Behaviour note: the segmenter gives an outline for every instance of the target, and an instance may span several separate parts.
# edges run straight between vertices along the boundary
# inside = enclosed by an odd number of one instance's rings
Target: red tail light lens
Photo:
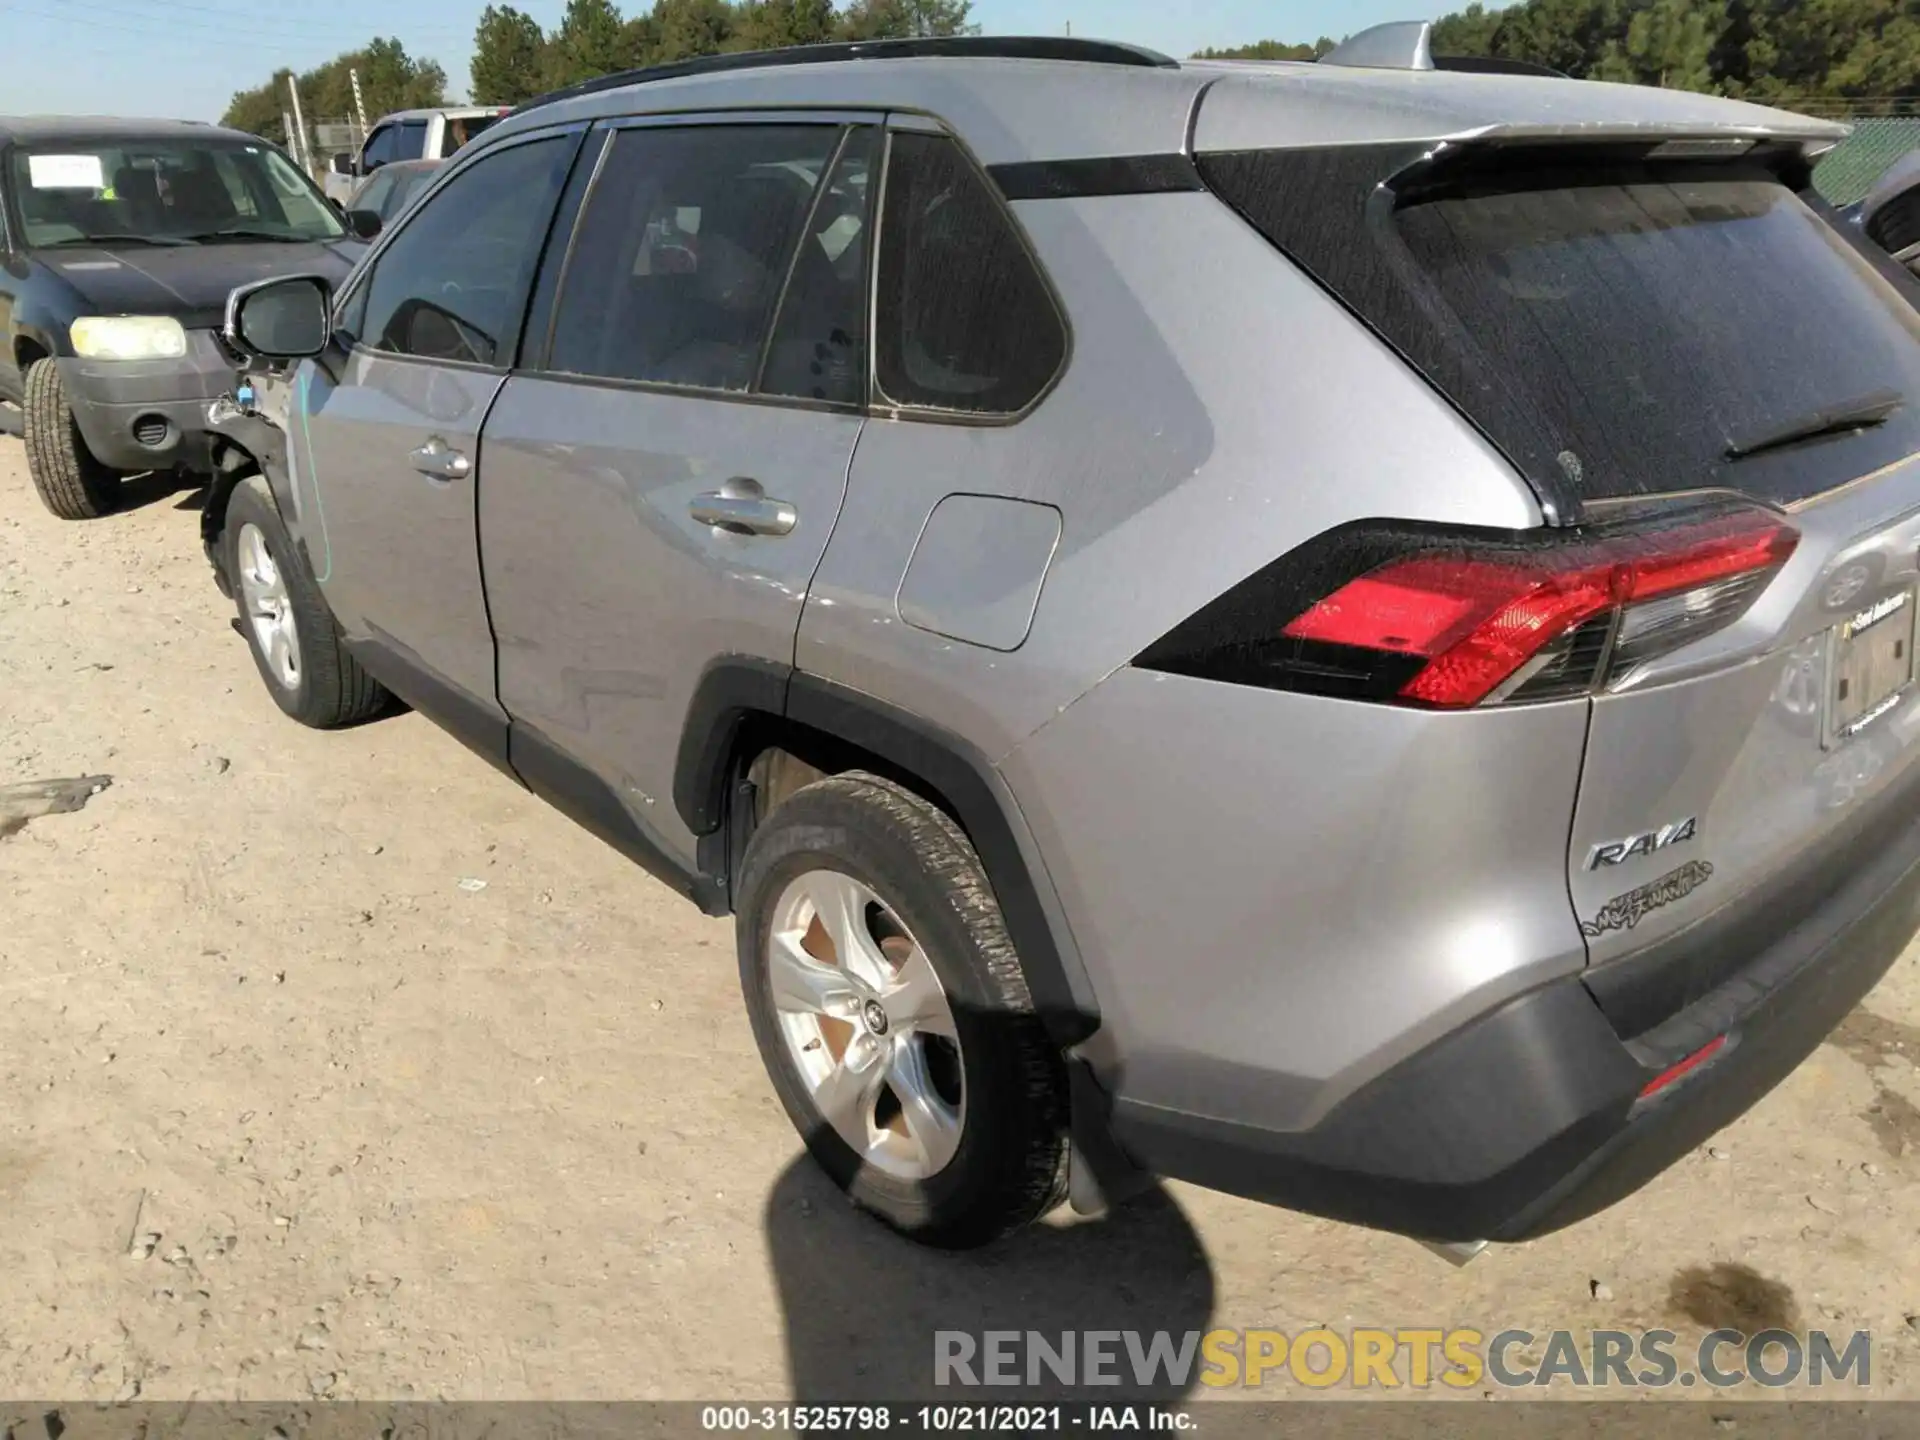
[[[1642,1100],[1648,1099],[1682,1079],[1712,1059],[1728,1044],[1728,1037],[1724,1034],[1716,1037],[1691,1055],[1664,1070],[1643,1087],[1638,1097]]]
[[[1797,544],[1797,533],[1769,513],[1744,509],[1691,519],[1573,536],[1469,536],[1363,526],[1320,539],[1216,603],[1140,657],[1146,667],[1437,708],[1465,708],[1488,701],[1540,699],[1586,692],[1624,663],[1638,663],[1728,624],[1744,611]]]

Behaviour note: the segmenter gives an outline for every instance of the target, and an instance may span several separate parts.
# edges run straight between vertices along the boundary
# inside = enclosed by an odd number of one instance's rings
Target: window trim
[[[854,126],[841,126],[810,197],[780,284],[769,311],[766,332],[761,341],[748,393],[763,393],[765,376],[793,281],[828,187],[844,156],[854,133]],[[864,235],[871,236],[870,223]],[[869,202],[873,190],[869,183]]]
[[[663,397],[741,404],[863,417],[871,416],[870,406],[861,403],[824,400],[773,393],[718,389],[551,370],[515,369],[512,376],[554,383],[656,395]]]
[[[872,229],[879,186],[870,186],[869,219],[867,344],[870,349],[865,401],[829,401],[764,392],[754,388],[735,390],[587,374],[555,369],[550,364],[555,329],[583,219],[590,211],[607,157],[612,153],[620,130],[665,130],[756,125],[832,127],[840,131],[809,204],[808,220],[815,214],[826,183],[844,153],[853,131],[862,127],[881,131],[881,148],[885,156],[887,111],[880,109],[852,109],[842,106],[768,108],[758,105],[749,108],[616,116],[593,122],[593,130],[607,132],[589,186],[572,218],[572,227],[538,355],[539,365],[515,367],[514,374],[542,380],[674,397],[779,406],[821,413],[872,415],[871,347],[872,339],[871,287],[877,270],[877,236]],[[797,244],[770,315],[755,372],[754,386],[761,382],[773,333],[777,328],[799,249]]]
[[[371,283],[370,278],[388,250],[418,218],[437,191],[467,169],[493,155],[542,141],[572,137],[573,143],[566,170],[536,256],[527,291],[519,312],[506,363],[486,363],[402,354],[372,346],[356,335],[345,348],[350,356],[360,355],[398,363],[407,363],[510,376],[515,371],[540,274],[553,241],[560,208],[590,127],[587,122],[578,121],[512,135],[498,144],[464,151],[465,159],[448,162],[423,194],[401,212],[396,227],[383,231],[334,296],[330,319],[337,328],[344,312]]]
[[[874,418],[975,428],[1007,428],[1023,422],[1058,389],[1072,365],[1076,347],[1076,337],[1066,305],[1027,230],[979,157],[951,127],[927,125],[918,112],[888,117],[888,130],[876,198],[875,227],[870,259],[869,337],[869,412]],[[879,378],[878,349],[880,318],[880,258],[886,243],[886,196],[891,187],[895,135],[900,133],[935,136],[954,145],[1021,246],[1055,312],[1062,335],[1061,359],[1044,385],[1017,411],[972,412],[897,402],[888,396]]]
[[[571,271],[581,229],[581,219],[590,209],[608,158],[614,147],[615,135],[610,127],[595,125],[589,129],[585,144],[594,148],[593,167],[578,202],[568,217],[566,242],[560,258],[551,295],[547,297],[543,328],[532,356],[528,354],[527,337],[523,332],[516,370],[521,373],[545,373],[549,371],[560,305]],[[538,295],[543,275],[535,274],[534,295]]]

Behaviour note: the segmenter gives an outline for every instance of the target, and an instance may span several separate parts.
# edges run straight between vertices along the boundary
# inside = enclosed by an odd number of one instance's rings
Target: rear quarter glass
[[[1559,147],[1424,174],[1406,147],[1353,147],[1340,151],[1261,151],[1201,156],[1206,182],[1394,346],[1512,458],[1563,520],[1592,503],[1724,487],[1776,505],[1802,501],[1920,450],[1920,318],[1902,295],[1791,190],[1788,161],[1656,163],[1614,147]],[[1746,438],[1863,394],[1889,391],[1903,403],[1882,425],[1737,460],[1727,454]]]

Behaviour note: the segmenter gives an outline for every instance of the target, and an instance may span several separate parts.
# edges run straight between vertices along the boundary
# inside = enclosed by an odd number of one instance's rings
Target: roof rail
[[[1436,68],[1431,48],[1433,23],[1429,21],[1403,21],[1377,25],[1350,37],[1318,60],[1323,65],[1404,70],[1432,70]]]
[[[1064,37],[954,36],[816,44],[775,50],[709,56],[604,75],[525,101],[514,113],[601,91],[683,77],[799,65],[877,59],[924,58],[987,58],[1068,61],[1137,67],[1176,68],[1179,62],[1154,50],[1122,43]]]
[[[1456,72],[1532,76],[1547,78],[1570,79],[1567,73],[1542,64],[1503,57],[1483,56],[1436,56],[1432,58],[1436,69]]]

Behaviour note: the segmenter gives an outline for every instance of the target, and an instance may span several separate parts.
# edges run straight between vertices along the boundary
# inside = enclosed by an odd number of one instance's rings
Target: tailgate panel
[[[1728,977],[1766,936],[1727,945],[1728,928],[1742,911],[1764,916],[1772,932],[1796,920],[1779,907],[1790,893],[1803,911],[1846,875],[1851,848],[1920,769],[1920,688],[1911,683],[1911,641],[1920,548],[1920,467],[1911,463],[1843,490],[1792,517],[1803,533],[1799,550],[1747,616],[1724,632],[1666,658],[1595,701],[1568,859],[1570,890],[1594,967],[1618,966],[1632,957],[1657,953],[1672,974],[1657,987],[1665,1001],[1685,1005]],[[1596,992],[1629,1034],[1663,1018],[1643,987],[1597,982]]]

